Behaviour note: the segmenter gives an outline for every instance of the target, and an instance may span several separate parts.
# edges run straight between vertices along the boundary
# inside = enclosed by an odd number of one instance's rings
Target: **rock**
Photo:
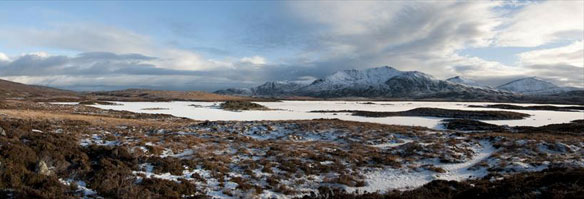
[[[7,135],[4,129],[0,127],[0,136],[6,136]]]
[[[59,134],[61,134],[65,131],[62,129],[58,129],[54,131],[56,132],[54,133]]]
[[[37,163],[36,170],[37,174],[46,175],[52,175],[52,171],[51,171],[46,163],[46,162],[42,160]]]

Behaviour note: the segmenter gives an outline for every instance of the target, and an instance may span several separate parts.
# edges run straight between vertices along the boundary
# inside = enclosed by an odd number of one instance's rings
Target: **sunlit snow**
[[[120,105],[94,105],[92,106],[104,109],[121,110],[143,113],[156,113],[169,114],[180,117],[190,118],[196,120],[208,120],[212,121],[227,120],[247,121],[268,120],[292,120],[326,118],[334,118],[351,121],[370,122],[388,124],[416,126],[421,126],[438,129],[442,128],[441,120],[445,118],[423,117],[392,117],[374,118],[357,116],[353,116],[349,113],[310,113],[310,111],[317,110],[355,110],[378,111],[403,111],[421,107],[430,107],[448,109],[471,110],[501,110],[503,109],[481,108],[471,108],[467,105],[478,105],[493,104],[495,103],[445,102],[438,102],[378,101],[371,103],[366,103],[366,101],[291,101],[269,102],[255,102],[275,110],[265,111],[243,111],[239,112],[222,110],[218,106],[221,102],[194,102],[176,101],[174,102],[114,102]],[[535,111],[531,110],[504,110],[530,114],[531,116],[525,119],[519,120],[497,120],[483,121],[490,123],[499,125],[520,126],[540,126],[555,123],[565,123],[579,119],[584,119],[584,112]],[[534,104],[517,104],[525,106]],[[155,110],[149,110],[149,108],[159,108]]]

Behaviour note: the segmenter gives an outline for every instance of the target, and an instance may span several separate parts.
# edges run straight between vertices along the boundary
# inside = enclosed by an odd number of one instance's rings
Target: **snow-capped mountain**
[[[300,88],[308,85],[314,81],[312,80],[307,80],[305,81],[273,81],[267,82],[259,86],[252,88],[231,88],[217,91],[214,93],[223,94],[239,95],[254,96],[283,96],[293,92]]]
[[[570,88],[560,87],[550,82],[533,77],[524,78],[512,81],[497,87],[497,89],[502,90],[518,93],[525,94],[551,94],[569,91],[574,89]]]
[[[217,93],[226,94],[279,97],[284,96],[301,96],[322,97],[326,98],[333,97],[363,97],[382,98],[386,97],[397,98],[461,98],[468,99],[479,98],[490,99],[510,95],[510,93],[488,88],[482,88],[465,85],[437,79],[427,74],[416,71],[401,71],[387,66],[360,70],[346,70],[337,72],[323,78],[311,82],[285,81],[268,82],[255,88],[245,89],[229,89],[217,91]]]
[[[256,95],[271,96],[285,95],[292,92],[296,91],[296,90],[306,86],[313,82],[314,81],[274,81],[270,82],[267,82],[257,87],[253,88],[253,91]]]
[[[482,87],[480,88],[488,87],[477,82],[476,81],[461,77],[462,76],[457,76],[450,78],[449,78],[445,80],[454,83],[470,86],[477,87]]]
[[[333,74],[324,78],[315,81],[303,90],[313,92],[323,91],[345,89],[349,88],[352,89],[367,89],[373,87],[377,87],[383,86],[385,82],[394,77],[403,74],[403,72],[388,66],[384,66],[382,67],[372,68],[361,71],[355,69],[349,70],[340,71]]]

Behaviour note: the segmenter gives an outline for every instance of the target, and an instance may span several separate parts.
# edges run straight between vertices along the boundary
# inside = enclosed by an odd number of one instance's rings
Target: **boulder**
[[[38,162],[36,168],[36,172],[37,174],[46,175],[52,175],[52,171],[51,171],[46,163],[46,162],[41,160],[41,161]]]
[[[0,136],[6,136],[7,135],[4,129],[0,127]]]

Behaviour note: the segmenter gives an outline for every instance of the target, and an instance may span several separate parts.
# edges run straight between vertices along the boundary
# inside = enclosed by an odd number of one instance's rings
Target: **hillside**
[[[158,90],[136,89],[125,89],[127,90],[109,91],[95,92],[87,93],[86,96],[93,99],[97,100],[110,101],[224,101],[228,100],[241,101],[266,101],[266,99],[262,99],[253,97],[224,95],[205,92],[199,91],[172,91]]]
[[[47,99],[75,99],[79,98],[79,94],[75,92],[48,87],[43,86],[29,85],[19,83],[0,79],[0,99]]]
[[[509,91],[517,93],[525,94],[530,95],[536,95],[547,94],[545,95],[560,93],[569,91],[574,90],[573,88],[561,87],[554,84],[550,82],[533,77],[524,78],[512,81],[497,87],[497,89]]]
[[[340,71],[312,82],[302,82],[302,83],[287,81],[269,82],[254,88],[244,89],[229,89],[217,91],[216,93],[223,94],[255,96],[280,97],[301,96],[324,98],[349,98],[353,97],[368,98],[388,98],[421,99],[440,98],[474,100],[478,99],[485,100],[502,100],[506,99],[515,94],[505,91],[501,91],[493,89],[470,86],[437,79],[427,74],[416,71],[401,71],[388,66],[380,67],[362,70],[348,70]]]
[[[454,76],[456,77],[449,78],[445,80],[454,83],[462,84],[464,85],[477,87],[486,88],[487,86],[481,84],[473,80],[464,78],[465,77],[458,76]]]
[[[95,100],[104,101],[170,101],[174,100],[191,101],[225,101],[229,100],[240,101],[265,101],[268,99],[261,99],[252,97],[223,95],[199,91],[167,91],[159,90],[131,89],[114,91],[92,92],[77,92],[48,87],[43,86],[29,85],[0,79],[0,99],[21,99],[37,101],[91,101]]]
[[[482,85],[472,80],[457,76],[444,80],[437,79],[430,75],[419,71],[401,71],[388,66],[359,70],[354,69],[339,71],[325,77],[310,82],[304,81],[277,81],[267,82],[259,86],[251,88],[232,88],[216,91],[215,93],[224,95],[265,97],[286,99],[297,98],[324,99],[410,100],[453,101],[479,101],[502,102],[539,103],[584,104],[584,99],[578,98],[580,92],[575,88],[560,87],[548,82],[534,78],[526,78],[512,81],[496,88]]]

